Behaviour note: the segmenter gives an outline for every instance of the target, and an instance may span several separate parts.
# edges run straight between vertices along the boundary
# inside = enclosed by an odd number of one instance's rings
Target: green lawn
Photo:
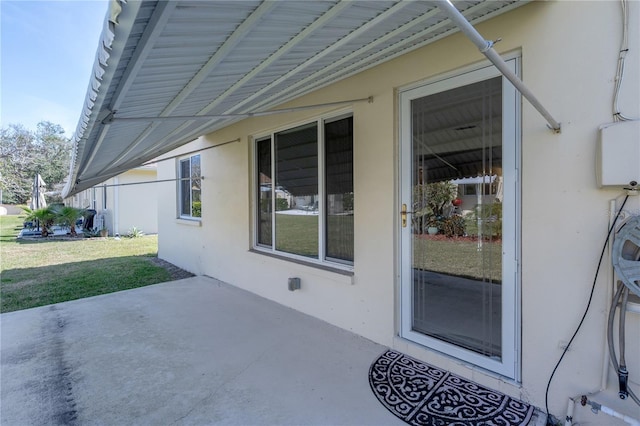
[[[19,216],[0,216],[0,312],[8,312],[149,285],[170,280],[171,276],[168,271],[151,262],[157,255],[157,236],[149,236],[127,239],[80,238],[72,240],[43,239],[39,240],[17,240],[16,236],[23,225]],[[494,282],[501,282],[501,243],[485,243],[479,252],[477,242],[467,240],[445,239],[438,240],[416,237],[414,241],[414,268],[473,278],[491,277]],[[309,215],[296,216],[278,215],[279,234],[276,239],[279,250],[317,257],[317,216]],[[351,231],[353,227],[353,216],[333,217],[329,226],[337,232],[329,238],[329,247],[334,248],[336,256],[351,256],[352,243],[333,239],[342,234],[346,227]]]
[[[22,219],[18,216],[0,216],[0,312],[7,312],[50,304],[149,285],[170,280],[171,276],[168,271],[151,262],[157,255],[157,236],[147,236],[136,238],[123,238],[119,240],[98,238],[80,238],[72,240],[41,239],[35,240],[17,240],[16,237],[22,226]]]
[[[444,273],[450,275],[465,277],[475,279],[490,279],[494,282],[501,282],[502,256],[502,244],[498,242],[484,242],[480,251],[477,241],[465,239],[446,238],[442,239],[431,239],[420,236],[414,236],[414,268],[418,269]]]
[[[318,215],[298,215],[276,214],[276,250],[316,258],[318,257]],[[338,215],[327,217],[327,256],[342,259],[353,259],[353,215]]]
[[[476,240],[461,238],[446,238],[441,235],[436,239],[414,234],[414,268],[481,280],[489,279],[493,282],[501,282],[502,256],[502,244],[498,242],[484,242],[480,251]],[[296,215],[276,214],[276,250],[317,258],[318,256],[318,215]],[[353,239],[344,235],[353,235],[353,216],[332,216],[328,218],[329,234],[327,239],[328,256],[336,258],[353,259]]]
[[[318,215],[298,215],[276,214],[276,230],[275,241],[277,250],[316,258],[318,257]]]

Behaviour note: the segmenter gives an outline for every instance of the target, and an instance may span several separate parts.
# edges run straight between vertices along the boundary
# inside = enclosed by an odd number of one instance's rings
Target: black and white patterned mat
[[[479,385],[475,383],[392,350],[388,350],[377,358],[370,367],[369,380],[372,390],[381,403],[395,415],[411,425],[445,426],[443,425],[470,426],[484,425],[489,426],[523,426],[528,424],[532,416],[535,407]]]

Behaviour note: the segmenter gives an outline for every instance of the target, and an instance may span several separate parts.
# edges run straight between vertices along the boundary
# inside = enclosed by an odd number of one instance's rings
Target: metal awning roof
[[[67,197],[170,151],[206,133],[220,129],[246,117],[248,113],[265,111],[401,55],[456,32],[457,28],[436,5],[435,1],[257,1],[199,1],[131,1],[111,0],[84,108],[73,138],[74,149],[68,182],[62,195]],[[513,0],[455,1],[455,5],[472,24],[487,19],[526,3]]]

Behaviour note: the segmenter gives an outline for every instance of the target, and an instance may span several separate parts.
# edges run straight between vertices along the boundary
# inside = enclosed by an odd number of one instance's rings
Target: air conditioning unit
[[[94,222],[95,224],[94,226],[98,229],[108,228],[110,231],[112,228],[112,211],[108,209],[103,209],[105,210],[101,210],[96,214]]]

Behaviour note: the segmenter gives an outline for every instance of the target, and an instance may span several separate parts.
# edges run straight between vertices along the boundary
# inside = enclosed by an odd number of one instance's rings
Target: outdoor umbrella
[[[42,178],[40,174],[37,174],[34,179],[31,201],[29,206],[31,210],[35,210],[46,207],[47,205],[45,198],[46,183]]]

